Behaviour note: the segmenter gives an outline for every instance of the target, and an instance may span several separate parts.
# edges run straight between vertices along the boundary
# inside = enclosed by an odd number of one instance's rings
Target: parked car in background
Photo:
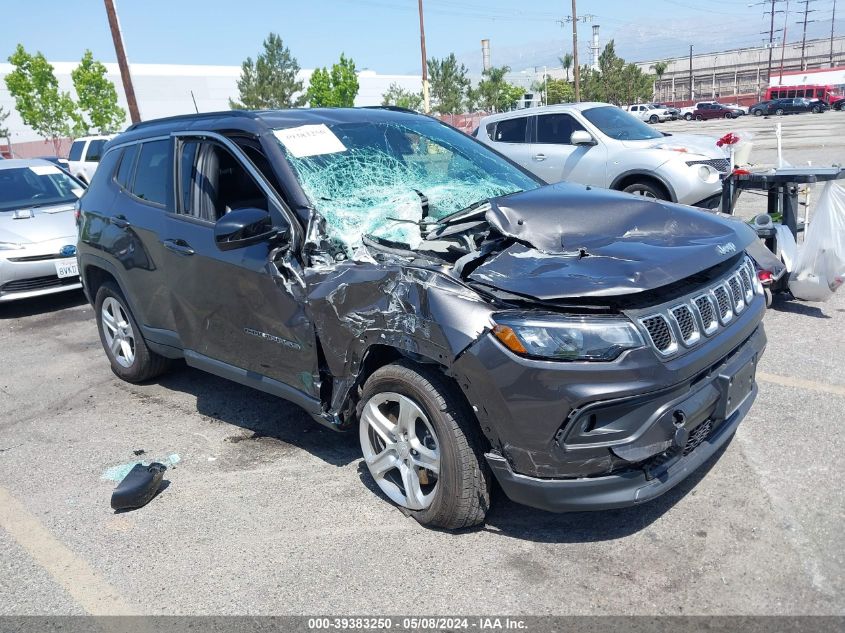
[[[391,109],[335,108],[201,114],[135,124],[109,144],[88,193],[80,200],[79,262],[106,358],[117,376],[133,384],[162,374],[171,359],[293,401],[324,426],[357,435],[370,479],[385,496],[422,524],[451,530],[484,522],[495,478],[511,500],[552,511],[600,510],[641,504],[668,492],[714,457],[730,440],[757,397],[755,370],[766,346],[764,296],[746,249],[759,239],[747,224],[671,203],[571,184],[547,185],[463,133],[430,117]],[[643,134],[653,129],[613,106],[581,104],[606,126],[631,120]]]
[[[831,108],[823,101],[814,99],[812,100],[805,98],[787,98],[774,100],[768,104],[766,114],[779,116],[784,115],[805,113],[809,112],[816,113],[822,113],[827,111]]]
[[[681,117],[688,121],[692,121],[692,114],[695,110],[699,109],[703,106],[708,104],[717,103],[713,101],[701,101],[703,102],[698,102],[691,106],[681,108],[680,113]]]
[[[76,257],[77,234],[74,219],[74,205],[83,193],[85,185],[52,163],[39,159],[11,159],[0,162],[0,302],[27,298],[81,288]]]
[[[677,120],[680,116],[680,109],[666,104],[654,103],[656,104],[651,104],[656,108],[665,110],[669,116],[671,120]]]
[[[103,152],[104,145],[114,136],[101,135],[78,138],[72,144],[69,152],[68,159],[70,173],[77,178],[89,184],[96,170]]]
[[[771,100],[764,100],[749,106],[749,114],[756,116],[762,116],[768,114],[768,109],[767,107]]]
[[[740,111],[718,103],[711,104],[702,104],[701,107],[693,111],[691,115],[693,119],[698,121],[719,118],[723,118],[727,119],[741,117]]]
[[[645,122],[652,123],[664,122],[671,119],[670,113],[664,108],[659,108],[652,104],[638,104],[626,106],[625,110]]]
[[[740,116],[749,114],[749,107],[734,103],[723,104],[723,105],[738,112]]]
[[[620,190],[639,195],[693,205],[716,207],[721,191],[721,176],[729,171],[730,163],[714,138],[696,135],[664,135],[627,112],[603,102],[553,105],[520,112],[508,112],[485,117],[480,121],[477,138],[547,182],[568,181]]]

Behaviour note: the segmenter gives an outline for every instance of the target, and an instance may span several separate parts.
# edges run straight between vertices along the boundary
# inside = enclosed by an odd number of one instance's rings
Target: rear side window
[[[93,140],[89,143],[86,154],[86,161],[93,162],[100,162],[103,147],[107,141],[103,139],[99,139],[97,140]]]
[[[548,144],[571,144],[571,135],[575,131],[584,129],[573,117],[567,114],[549,114],[537,116],[537,142]]]
[[[114,173],[121,155],[121,149],[113,150],[108,151],[103,157],[94,175],[90,185],[89,190],[102,185],[101,181],[107,181]]]
[[[136,197],[152,203],[164,206],[166,202],[167,181],[170,175],[170,164],[168,160],[169,152],[169,140],[162,140],[143,143],[139,152],[134,180],[131,190]]]
[[[124,149],[118,170],[114,180],[124,188],[128,190],[131,188],[131,182],[135,160],[137,156],[139,145],[135,144],[129,146]]]
[[[526,133],[528,120],[527,117],[518,117],[520,118],[508,119],[498,121],[495,130],[494,140],[498,142],[511,143],[522,143],[526,142]]]
[[[71,146],[68,157],[68,161],[79,161],[82,159],[82,155],[83,149],[85,145],[85,141],[75,141]]]

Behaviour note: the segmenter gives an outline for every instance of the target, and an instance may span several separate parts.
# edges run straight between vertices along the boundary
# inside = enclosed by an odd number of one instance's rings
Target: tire
[[[762,116],[763,112],[761,110],[757,109],[758,110],[753,110],[753,115],[757,117]]]
[[[784,115],[784,110],[780,108],[779,107],[776,111],[775,109],[775,113],[777,116],[781,116]]]
[[[818,114],[821,112],[821,108],[819,106],[815,106],[811,109],[813,113]]]
[[[656,186],[648,182],[635,182],[625,187],[622,191],[647,198],[662,200],[666,199],[666,194]]]
[[[773,298],[771,289],[767,287],[764,290],[765,303],[767,308],[770,308],[772,305]]]
[[[95,312],[100,339],[111,365],[112,371],[121,379],[131,383],[140,383],[160,375],[166,371],[169,365],[169,359],[159,355],[149,349],[120,289],[113,282],[104,282],[97,291],[95,302]],[[108,316],[113,318],[107,323]],[[113,351],[113,347],[117,347],[117,352]],[[115,327],[120,334],[116,335]]]
[[[726,113],[724,116],[725,119],[732,119],[736,117],[731,113]]]
[[[368,471],[383,493],[424,526],[454,530],[473,526],[483,522],[490,504],[491,475],[484,457],[484,441],[477,421],[457,388],[436,370],[419,366],[407,361],[400,361],[376,370],[365,383],[357,411],[359,422],[359,437]],[[433,464],[436,455],[438,474],[418,464]],[[413,421],[412,426],[397,424],[402,418]],[[417,492],[413,499],[404,492],[409,487]]]
[[[654,124],[658,123],[659,119],[660,118],[656,115],[651,115],[649,119],[649,123]]]
[[[686,121],[690,121],[694,118],[693,117],[691,113],[687,113],[683,116]]]
[[[703,119],[702,115],[696,115],[695,118],[696,121],[702,121]]]

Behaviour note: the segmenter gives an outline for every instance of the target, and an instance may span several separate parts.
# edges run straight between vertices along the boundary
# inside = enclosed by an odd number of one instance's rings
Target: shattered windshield
[[[662,138],[661,134],[642,121],[614,106],[601,106],[583,110],[582,115],[608,137],[618,140],[646,140]]]
[[[418,224],[425,219],[434,221],[490,198],[538,187],[538,182],[460,132],[434,121],[422,119],[406,122],[364,122],[312,125],[276,130],[275,134],[295,171],[303,188],[315,207],[325,219],[330,237],[350,252],[359,245],[364,234],[406,244],[413,248],[419,245],[427,227]]]

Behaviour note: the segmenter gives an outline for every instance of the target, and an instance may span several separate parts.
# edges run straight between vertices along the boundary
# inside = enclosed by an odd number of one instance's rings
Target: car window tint
[[[81,160],[82,156],[83,149],[85,145],[85,141],[75,141],[71,146],[68,156],[68,160],[73,161],[77,161]]]
[[[137,197],[150,202],[163,205],[166,203],[166,184],[170,173],[168,160],[169,140],[161,140],[143,143],[140,150],[137,161],[136,173],[131,191]]]
[[[566,114],[546,114],[537,117],[537,142],[551,144],[571,144],[571,136],[574,131],[585,129],[570,115]]]
[[[90,140],[86,153],[86,161],[95,162],[99,162],[102,154],[102,149],[106,142],[104,139]]]
[[[182,143],[179,154],[180,170],[179,212],[193,217],[211,222],[215,222],[227,213],[235,209],[254,208],[269,210],[269,202],[264,192],[241,163],[228,150],[214,143],[194,141]]]
[[[130,189],[134,163],[138,152],[139,144],[134,144],[125,148],[123,152],[115,179],[120,185],[126,189]]]
[[[507,119],[498,121],[496,127],[494,140],[499,142],[512,143],[523,143],[525,142],[528,117],[518,117],[520,118]]]

